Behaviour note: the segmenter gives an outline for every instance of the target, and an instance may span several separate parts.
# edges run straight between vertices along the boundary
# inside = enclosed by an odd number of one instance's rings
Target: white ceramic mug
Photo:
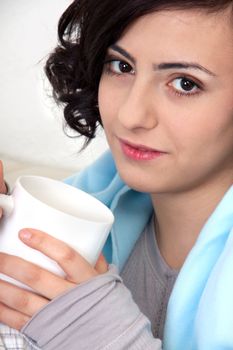
[[[112,212],[102,203],[90,195],[78,189],[59,181],[44,177],[26,175],[18,178],[16,182],[11,195],[0,195],[0,206],[3,210],[3,216],[0,222],[0,251],[21,257],[63,277],[64,273],[56,263],[41,253],[25,245],[18,237],[18,231],[23,228],[34,228],[45,232],[65,242],[76,250],[94,266],[100,254],[108,235],[114,220]],[[22,286],[22,284],[6,276],[0,274],[0,278],[7,280]]]

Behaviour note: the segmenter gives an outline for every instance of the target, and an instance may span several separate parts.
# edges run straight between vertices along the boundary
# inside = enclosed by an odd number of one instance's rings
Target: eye
[[[200,92],[201,88],[198,84],[191,79],[186,77],[179,77],[177,78],[176,78],[169,83],[169,86],[173,88],[178,95],[193,95],[199,92]]]
[[[124,61],[116,59],[110,59],[105,62],[105,69],[107,72],[108,73],[117,75],[128,74],[133,74],[135,73],[134,70],[130,64]]]

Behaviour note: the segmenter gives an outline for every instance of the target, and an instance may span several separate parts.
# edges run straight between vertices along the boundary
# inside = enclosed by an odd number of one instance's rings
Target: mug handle
[[[3,215],[5,216],[9,216],[12,212],[14,208],[14,201],[12,195],[10,195],[0,194],[0,208],[4,209],[3,210]]]

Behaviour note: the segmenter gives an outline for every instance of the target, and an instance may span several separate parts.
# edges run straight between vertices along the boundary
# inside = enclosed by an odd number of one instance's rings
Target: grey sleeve
[[[55,299],[42,309],[25,325],[21,331],[24,335],[28,337],[40,348],[46,350],[62,350],[66,349],[73,350],[82,350],[86,349],[99,350],[137,350],[141,349],[154,350],[162,350],[161,341],[153,337],[150,327],[150,322],[140,311],[138,307],[133,300],[130,291],[125,287],[114,266],[110,266],[110,270],[106,274],[100,275],[86,282],[81,284]]]

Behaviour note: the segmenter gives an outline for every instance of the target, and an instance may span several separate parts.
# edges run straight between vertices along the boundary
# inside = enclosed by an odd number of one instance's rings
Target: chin
[[[120,154],[116,152],[115,155],[115,161],[116,167],[120,177],[126,185],[135,190],[141,192],[152,194],[161,193],[174,192],[175,183],[170,176],[170,172],[165,171],[157,166],[155,167],[151,166],[150,163],[142,163],[140,164],[126,160],[118,155]]]
[[[150,193],[148,194],[155,193],[160,193],[165,191],[165,193],[167,189],[164,183],[162,185],[161,181],[162,180],[158,181],[155,179],[152,180],[152,177],[147,175],[146,177],[144,174],[140,174],[135,171],[126,171],[126,169],[123,170],[119,169],[118,171],[119,175],[126,185],[133,189],[134,190],[139,192]]]

